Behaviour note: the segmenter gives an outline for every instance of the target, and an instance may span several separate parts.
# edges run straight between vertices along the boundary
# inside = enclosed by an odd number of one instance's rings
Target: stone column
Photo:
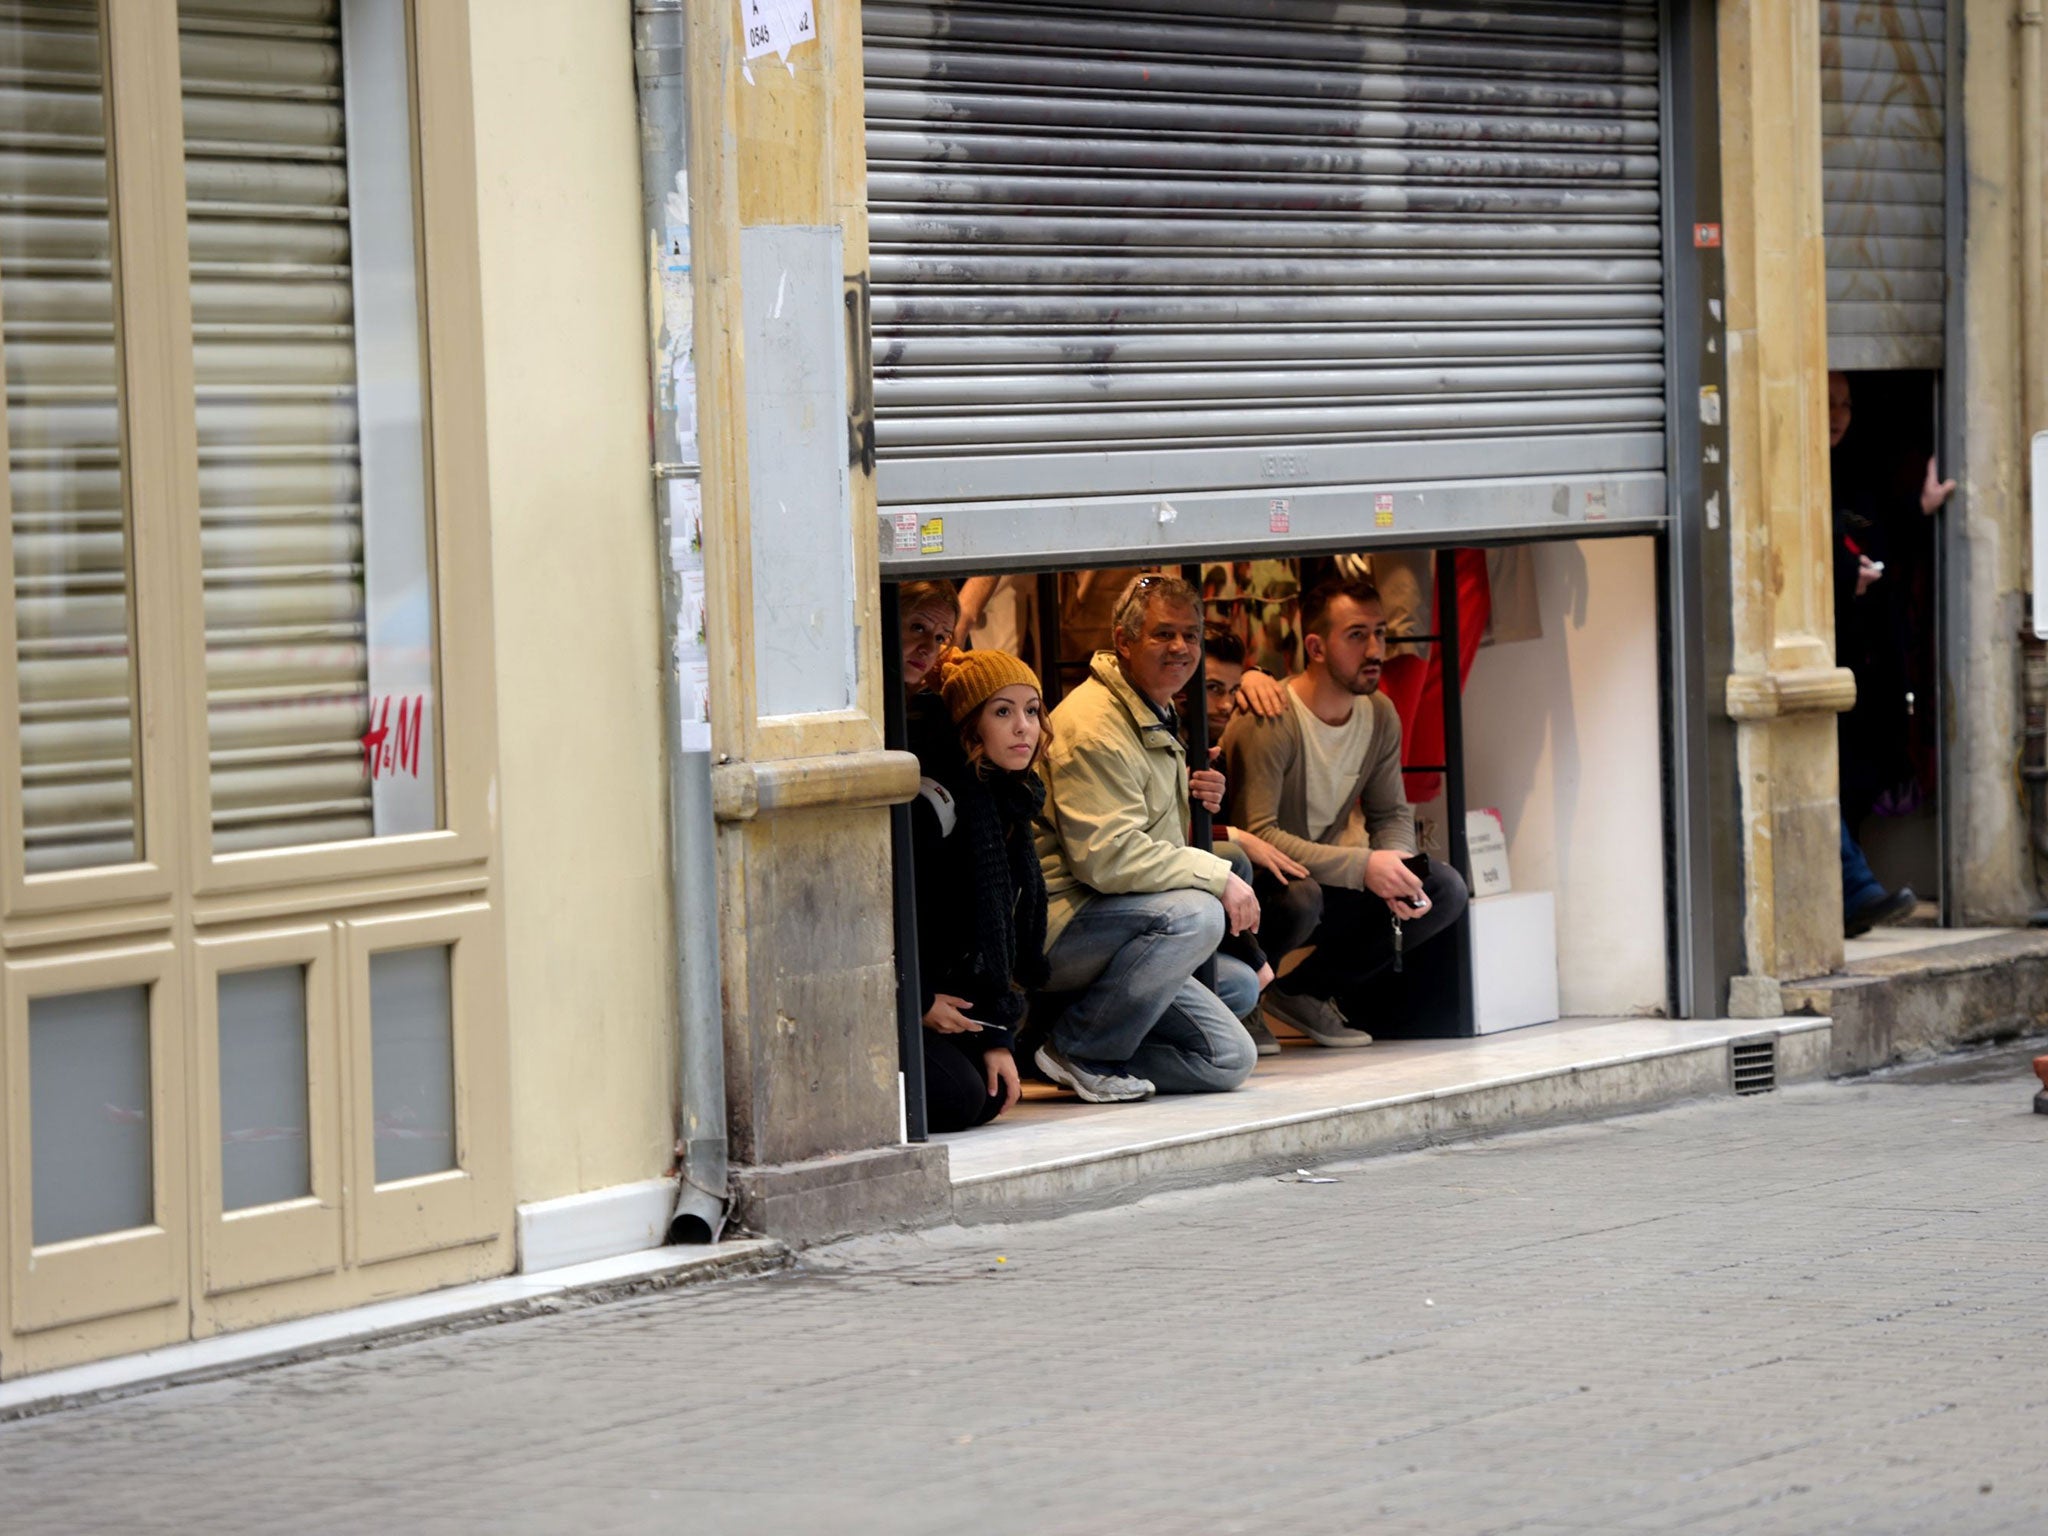
[[[720,823],[720,872],[729,1113],[739,1220],[758,1232],[811,1240],[923,1218],[949,1198],[943,1147],[900,1145],[889,806],[916,793],[916,759],[883,749],[879,587],[866,326],[868,267],[861,44],[857,5],[815,6],[819,36],[747,59],[739,3],[687,5],[691,139],[689,203],[695,238],[695,331],[715,804]]]
[[[1810,0],[1723,0],[1718,16],[1725,270],[1733,656],[1725,707],[1738,724],[1747,970],[1731,987],[1731,1012],[1754,1017],[1778,1012],[1778,981],[1826,973],[1843,959],[1835,716],[1854,702],[1854,676],[1834,663],[1826,409],[1826,287],[1823,243],[1818,12]]]
[[[2039,0],[1956,0],[1948,24],[1962,27],[1963,205],[1949,214],[1963,230],[1962,319],[1956,352],[1948,361],[1949,410],[1961,417],[1961,457],[1945,469],[1960,481],[1947,513],[1948,601],[1943,775],[1951,829],[1952,911],[1966,924],[2024,923],[2039,902],[2031,843],[2031,790],[2015,773],[2025,712],[2021,683],[2021,633],[2029,624],[2030,434],[2044,427],[2040,301],[2025,281],[2027,250],[2037,250],[2046,188],[2028,186],[2028,162],[2041,165],[2042,104],[2025,100],[2022,60],[2042,49]]]

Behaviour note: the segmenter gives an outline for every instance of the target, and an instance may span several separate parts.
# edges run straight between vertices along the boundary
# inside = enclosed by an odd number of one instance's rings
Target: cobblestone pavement
[[[2048,1513],[2048,1118],[2032,1114],[2024,1050],[1914,1073],[1349,1164],[1334,1183],[1260,1181],[1035,1225],[866,1241],[814,1256],[798,1274],[715,1286],[352,1355],[0,1427],[0,1528],[8,1532],[1093,1532],[2043,1532]]]

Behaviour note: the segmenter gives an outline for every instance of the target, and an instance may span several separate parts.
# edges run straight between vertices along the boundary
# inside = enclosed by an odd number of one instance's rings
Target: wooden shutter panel
[[[218,852],[366,837],[374,831],[361,743],[369,715],[347,164],[339,7],[334,0],[199,0],[180,6],[192,271],[214,840]]]
[[[0,317],[4,315],[9,483],[14,562],[25,867],[32,873],[124,863],[137,857],[135,732],[127,537],[121,459],[101,46],[95,6],[87,0],[0,14],[0,284]]]

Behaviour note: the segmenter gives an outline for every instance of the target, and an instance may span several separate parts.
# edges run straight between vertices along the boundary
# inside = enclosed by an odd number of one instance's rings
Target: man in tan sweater
[[[1393,962],[1397,921],[1404,951],[1411,951],[1448,928],[1464,910],[1468,893],[1455,868],[1435,863],[1421,880],[1406,865],[1417,850],[1413,812],[1403,794],[1400,718],[1379,687],[1386,646],[1386,620],[1377,591],[1367,580],[1339,577],[1317,585],[1302,601],[1306,670],[1287,683],[1287,707],[1275,719],[1240,713],[1223,736],[1226,775],[1232,789],[1232,820],[1306,866],[1323,891],[1323,918],[1311,938],[1315,952],[1265,992],[1266,1013],[1321,1044],[1340,1047],[1370,1044],[1370,1034],[1352,1027],[1334,998],[1353,992]]]

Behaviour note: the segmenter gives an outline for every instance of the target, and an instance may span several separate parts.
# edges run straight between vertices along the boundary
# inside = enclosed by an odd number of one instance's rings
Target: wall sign
[[[740,0],[744,35],[744,59],[751,60],[771,52],[786,61],[790,48],[817,38],[813,0]]]

